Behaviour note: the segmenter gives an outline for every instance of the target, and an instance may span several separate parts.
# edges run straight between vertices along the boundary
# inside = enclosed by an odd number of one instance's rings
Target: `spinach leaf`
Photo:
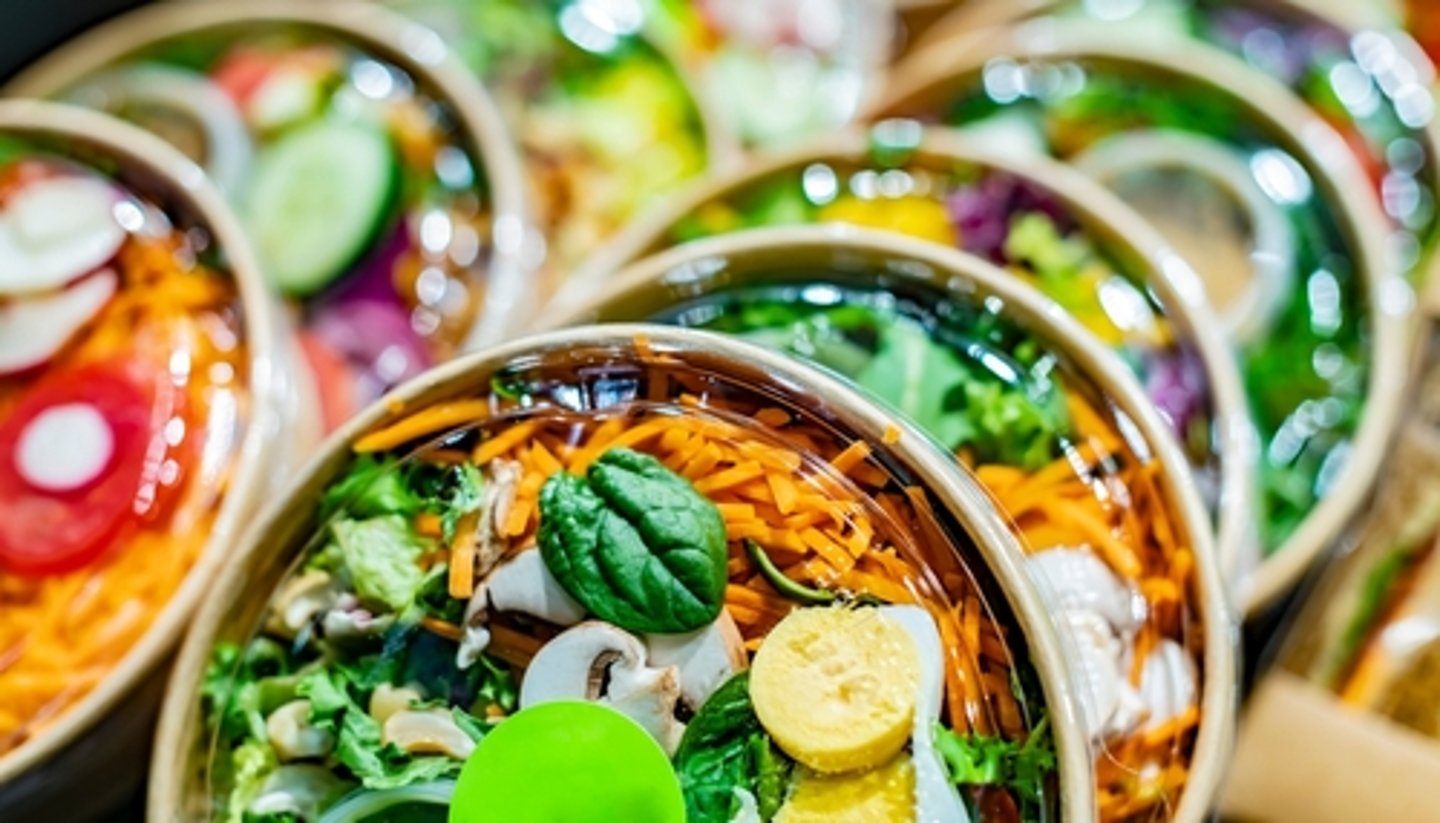
[[[729,680],[713,693],[687,727],[674,757],[674,765],[684,793],[687,823],[728,823],[738,810],[737,788],[746,790],[756,797],[762,819],[769,820],[784,802],[790,781],[792,765],[774,746],[753,711],[748,692],[748,673],[742,672]]]
[[[541,490],[539,542],[545,563],[565,589],[592,614],[631,632],[679,633],[701,628],[716,619],[722,607],[726,575],[726,533],[718,508],[684,479],[650,456],[626,449],[613,449],[600,456],[583,479],[563,472],[552,475]]]
[[[426,546],[412,531],[406,520],[398,515],[388,515],[362,520],[341,520],[331,524],[331,532],[344,560],[346,568],[361,600],[384,604],[397,613],[402,612],[415,602],[424,581],[424,574],[418,563]]]
[[[939,724],[935,726],[935,749],[946,762],[952,781],[960,785],[981,786],[999,786],[1013,791],[1022,809],[1036,810],[1044,807],[1047,782],[1057,766],[1049,731],[1047,717],[1038,722],[1025,741],[1012,741],[977,735],[963,736]],[[1023,814],[1024,819],[1030,819],[1035,815]]]

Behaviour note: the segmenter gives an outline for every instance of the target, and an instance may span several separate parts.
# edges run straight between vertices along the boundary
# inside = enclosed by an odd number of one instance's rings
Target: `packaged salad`
[[[1363,174],[1339,135],[1278,83],[1213,48],[1182,40],[1133,38],[1120,43],[1096,27],[1039,19],[1005,31],[984,32],[922,50],[899,69],[882,116],[910,117],[961,127],[977,138],[1054,155],[1097,176],[1158,228],[1196,270],[1237,352],[1261,451],[1259,504],[1263,559],[1244,598],[1251,613],[1290,589],[1358,507],[1377,470],[1398,412],[1413,298],[1382,242],[1388,231]],[[1125,170],[1140,156],[1157,160],[1137,173]]]
[[[1386,472],[1373,490],[1369,509],[1350,526],[1340,543],[1342,554],[1306,591],[1272,668],[1258,684],[1243,728],[1237,772],[1258,771],[1238,778],[1227,794],[1226,807],[1247,816],[1324,821],[1367,819],[1437,820],[1432,788],[1440,777],[1440,568],[1436,550],[1440,541],[1440,341],[1433,320],[1426,332],[1422,365],[1413,384],[1407,416],[1386,459]],[[1292,757],[1276,757],[1278,729],[1294,730]],[[1302,792],[1290,791],[1322,772],[1331,778]],[[1431,301],[1430,314],[1435,318],[1440,301]]]
[[[923,819],[929,821],[1079,819],[1092,806],[1090,770],[1043,605],[1017,563],[1019,551],[979,489],[907,424],[795,360],[720,335],[654,326],[583,327],[517,342],[450,364],[404,387],[348,425],[236,553],[188,640],[161,724],[150,794],[154,819],[283,815],[302,821],[389,819],[405,813],[457,820],[670,821]]]
[[[96,815],[137,787],[142,775],[135,753],[149,737],[166,660],[216,566],[257,502],[267,480],[302,445],[296,385],[281,358],[279,328],[241,230],[193,164],[152,136],[94,113],[33,102],[0,102],[0,548],[0,819],[29,819],[69,794],[64,809]],[[104,786],[94,787],[94,770],[106,772]]]
[[[168,139],[202,164],[239,212],[273,289],[288,298],[323,401],[326,424],[331,429],[390,387],[471,345],[500,340],[528,315],[538,291],[522,262],[527,232],[518,159],[487,96],[433,32],[374,5],[348,2],[298,3],[276,0],[211,0],[150,6],[106,23],[53,52],[8,86],[9,93],[58,98],[119,115]]]
[[[750,146],[773,146],[823,134],[852,122],[883,84],[883,74],[898,36],[895,3],[891,0],[754,0],[742,3],[723,0],[645,0],[649,8],[646,26],[701,82],[723,123]]]
[[[1091,740],[1096,775],[1096,815],[1103,820],[1202,819],[1216,795],[1234,724],[1235,637],[1208,523],[1182,456],[1142,389],[1117,358],[1051,302],[978,257],[896,235],[834,225],[822,227],[753,230],[689,244],[640,262],[616,279],[614,289],[569,320],[612,322],[654,320],[737,335],[835,371],[919,427],[982,486],[1020,544],[1025,570],[1040,589],[1061,641],[1082,727]]]
[[[598,244],[634,216],[733,153],[734,147],[718,135],[705,98],[693,91],[669,51],[650,37],[646,28],[648,0],[612,3],[578,0],[389,0],[392,5],[431,25],[447,37],[467,65],[491,89],[522,150],[536,215],[547,242],[545,271],[551,287]]]
[[[839,223],[892,231],[973,253],[996,264],[1053,298],[1130,364],[1183,446],[1215,520],[1222,568],[1239,583],[1258,563],[1258,537],[1254,529],[1255,449],[1239,373],[1193,273],[1146,223],[1110,193],[1069,168],[1041,158],[1016,158],[992,151],[948,130],[916,129],[911,121],[895,121],[774,156],[740,171],[693,187],[667,208],[636,222],[577,271],[571,289],[558,297],[552,310],[564,314],[590,300],[620,268],[678,243],[753,227]]]
[[[1183,38],[1217,47],[1244,59],[1249,66],[1284,83],[1340,134],[1365,171],[1392,225],[1388,240],[1398,262],[1418,281],[1429,277],[1440,225],[1437,203],[1440,185],[1434,105],[1430,90],[1436,70],[1415,41],[1398,29],[1397,22],[1379,3],[1319,3],[1302,0],[1151,0],[1122,4],[1097,4],[1068,0],[984,1],[965,5],[989,7],[991,24],[1007,14],[1011,20],[1042,13],[1097,20],[1113,38]],[[953,11],[954,21],[938,23],[922,41],[928,44],[973,28],[981,18],[979,8]]]

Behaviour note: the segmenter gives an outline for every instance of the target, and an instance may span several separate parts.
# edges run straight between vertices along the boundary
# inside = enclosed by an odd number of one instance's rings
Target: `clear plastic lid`
[[[445,0],[389,0],[390,4],[433,27],[453,44],[460,57],[491,89],[524,154],[536,218],[548,241],[546,278],[566,276],[579,261],[641,211],[703,173],[720,149],[712,145],[708,111],[671,58],[673,51],[659,48],[646,19],[646,4],[544,0],[498,0],[458,3]]]
[[[1208,533],[1176,487],[1190,482],[1182,467],[1157,456],[1170,446],[1123,365],[1071,323],[1056,324],[1054,306],[978,260],[875,234],[847,238],[830,231],[798,230],[748,232],[691,246],[638,265],[596,313],[598,321],[653,319],[732,334],[791,353],[840,373],[917,424],[978,479],[1025,549],[1027,570],[1046,600],[1066,651],[1082,726],[1091,739],[1096,764],[1098,814],[1106,820],[1168,818],[1177,812],[1194,766],[1221,749],[1233,723],[1232,638]],[[1206,808],[1216,783],[1214,764],[1206,766],[1191,807]]]
[[[915,128],[911,121],[895,121],[873,128],[866,135],[792,153],[719,180],[671,209],[663,219],[639,224],[583,274],[599,291],[617,268],[679,243],[749,228],[784,225],[844,223],[893,231],[972,253],[1006,269],[1059,303],[1130,365],[1180,441],[1216,519],[1222,563],[1238,577],[1258,563],[1253,511],[1255,457],[1241,382],[1231,354],[1208,309],[1196,306],[1194,277],[1132,211],[1080,175],[1050,162],[1005,157],[940,130]]]
[[[813,394],[804,372],[769,373],[728,340],[693,337],[677,349],[673,331],[657,328],[619,344],[597,329],[572,333],[560,347],[534,349],[439,379],[449,386],[419,402],[397,402],[381,425],[366,426],[302,486],[311,498],[294,501],[245,548],[260,571],[211,628],[240,642],[216,644],[203,696],[211,803],[234,814],[276,812],[324,822],[408,806],[454,803],[461,820],[542,808],[556,820],[602,819],[628,796],[676,800],[669,820],[820,820],[841,807],[940,821],[1051,819],[1057,814],[1057,756],[1041,682],[1010,605],[1014,592],[994,576],[949,499],[962,492],[925,487],[901,452],[902,429],[892,425],[876,440],[862,436],[845,408],[853,400]],[[595,704],[628,717],[664,768],[647,769],[571,729],[565,745],[547,744],[546,707],[559,702]],[[514,779],[475,795],[502,765]]]
[[[897,91],[884,113],[963,127],[968,134],[1018,142],[1068,161],[1103,182],[1140,211],[1196,269],[1237,351],[1261,450],[1260,529],[1265,560],[1256,582],[1256,599],[1266,601],[1284,591],[1322,550],[1361,500],[1393,424],[1402,381],[1405,318],[1411,305],[1382,244],[1386,228],[1359,166],[1333,131],[1283,87],[1217,50],[1175,38],[1160,49],[1104,37],[1098,26],[1039,19],[996,37],[976,52],[937,47],[897,70]]]
[[[98,149],[87,134],[75,139],[38,127],[13,130],[15,109],[7,109],[0,127],[0,513],[0,758],[38,738],[111,674],[155,624],[202,554],[225,499],[237,479],[242,437],[260,399],[251,390],[250,327],[222,247],[192,211],[172,211],[166,201],[178,190],[129,156]]]
[[[1253,68],[1280,81],[1342,133],[1351,152],[1360,160],[1392,223],[1391,246],[1400,254],[1400,265],[1418,276],[1431,258],[1437,235],[1435,142],[1428,132],[1434,117],[1429,89],[1436,71],[1414,40],[1398,28],[1385,10],[1336,7],[1352,19],[1345,24],[1312,4],[1287,0],[1209,0],[1193,3],[1164,0],[1130,6],[1106,5],[1103,24],[1118,37],[1126,37],[1125,24],[1139,37],[1187,36],[1230,52]],[[1067,16],[1091,13],[1085,4],[1057,2],[1049,5]]]
[[[316,379],[327,428],[333,428],[394,385],[453,355],[469,339],[495,339],[522,315],[523,279],[517,256],[521,229],[519,178],[514,156],[482,91],[453,64],[436,36],[380,9],[343,5],[306,8],[237,2],[146,8],[100,27],[43,61],[20,83],[23,90],[95,108],[131,121],[167,139],[201,164],[238,211],[273,289],[290,300],[300,331],[300,342]]]

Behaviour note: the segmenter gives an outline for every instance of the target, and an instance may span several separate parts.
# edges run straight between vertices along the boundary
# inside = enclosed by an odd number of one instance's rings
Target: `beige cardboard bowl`
[[[1278,20],[1294,24],[1330,27],[1354,38],[1365,37],[1364,49],[1373,55],[1380,44],[1391,52],[1380,70],[1423,88],[1434,87],[1437,69],[1416,42],[1399,28],[1399,11],[1385,8],[1383,2],[1355,2],[1351,0],[1236,0],[1231,8],[1260,10]],[[961,37],[990,26],[1013,24],[1038,15],[1080,12],[1073,0],[970,0],[949,11],[917,40],[916,51]],[[1435,200],[1440,200],[1440,118],[1430,114],[1424,126],[1415,130],[1428,155],[1428,173],[1417,178]],[[1411,282],[1430,283],[1440,275],[1440,226],[1432,231],[1437,236],[1427,254],[1422,252]],[[1193,43],[1223,51],[1220,47],[1188,33],[1179,35]],[[1390,89],[1380,105],[1393,108],[1397,95]],[[1115,25],[1092,19],[1084,22],[1094,25]],[[1272,76],[1259,67],[1255,72]]]
[[[291,27],[344,43],[393,63],[416,80],[420,89],[451,109],[468,149],[485,173],[493,214],[493,254],[485,279],[484,304],[462,346],[469,349],[502,340],[522,328],[534,310],[539,291],[531,281],[529,258],[535,242],[526,201],[520,160],[492,100],[435,32],[377,5],[347,0],[316,2],[280,0],[197,0],[151,4],[98,26],[53,51],[13,79],[3,90],[6,95],[45,98],[58,96],[95,74],[125,61],[148,47],[193,35],[219,33],[257,27]]]
[[[1354,253],[1354,265],[1365,296],[1371,355],[1364,415],[1350,442],[1350,455],[1322,499],[1283,545],[1261,563],[1242,607],[1251,616],[1290,590],[1323,554],[1361,504],[1376,475],[1397,421],[1406,375],[1414,296],[1383,245],[1389,226],[1370,192],[1370,184],[1342,137],[1283,86],[1216,49],[1192,41],[1116,41],[1097,26],[1068,26],[1043,18],[1006,30],[991,30],[940,43],[915,55],[896,71],[888,99],[875,116],[903,116],[925,109],[975,77],[991,59],[1005,56],[1047,59],[1094,59],[1130,70],[1179,78],[1208,86],[1249,114],[1266,135],[1305,166]]]
[[[762,386],[775,402],[821,420],[839,436],[866,440],[885,453],[933,494],[938,507],[976,545],[979,562],[991,571],[1027,644],[1052,718],[1061,780],[1060,798],[1063,819],[1082,819],[1093,804],[1089,782],[1090,765],[1068,686],[1062,681],[1059,645],[1037,594],[1017,564],[1018,548],[976,484],[914,429],[861,398],[841,382],[785,356],[727,337],[664,326],[616,326],[576,328],[523,339],[450,362],[397,389],[331,436],[317,456],[286,491],[278,497],[233,550],[181,651],[161,718],[151,775],[149,819],[156,822],[203,817],[211,799],[203,774],[195,773],[207,755],[199,710],[199,690],[216,642],[245,642],[276,585],[304,549],[323,490],[345,471],[352,458],[352,447],[364,435],[435,403],[489,393],[492,376],[507,365],[565,357],[565,364],[596,365],[608,363],[677,361],[731,381]],[[881,445],[891,427],[899,427],[900,437],[894,445]]]
[[[163,207],[178,225],[202,229],[214,239],[236,284],[248,355],[250,415],[232,458],[233,470],[211,534],[193,567],[147,631],[98,685],[34,737],[0,758],[0,819],[27,819],[64,809],[62,816],[100,813],[139,784],[144,764],[137,754],[148,740],[168,658],[220,565],[265,495],[272,476],[303,455],[315,438],[309,399],[292,371],[287,340],[248,243],[235,218],[198,167],[162,141],[134,127],[90,111],[32,101],[0,102],[0,134],[38,141],[81,164],[100,163],[113,167],[120,184]]]
[[[1254,529],[1256,444],[1238,368],[1195,274],[1144,219],[1103,186],[1062,163],[1041,157],[1016,158],[987,148],[951,129],[926,128],[899,162],[877,163],[866,132],[845,133],[810,145],[759,159],[746,170],[705,180],[670,201],[665,208],[636,221],[610,243],[600,248],[574,275],[570,289],[560,294],[546,313],[548,322],[582,311],[622,268],[672,245],[670,235],[681,221],[710,203],[725,202],[816,163],[858,168],[877,167],[948,169],[959,163],[1009,174],[1052,195],[1089,238],[1158,296],[1168,319],[1180,329],[1182,338],[1193,345],[1203,362],[1211,396],[1210,413],[1215,434],[1214,452],[1220,459],[1216,543],[1222,569],[1241,592],[1258,562],[1258,537]]]
[[[889,233],[835,224],[816,227],[759,229],[696,241],[641,261],[620,274],[606,293],[558,322],[626,322],[650,319],[680,304],[725,287],[812,282],[818,274],[827,282],[872,287],[880,275],[897,285],[911,284],[952,294],[974,303],[996,298],[1004,305],[1004,315],[1064,356],[1075,372],[1090,381],[1135,428],[1126,438],[1139,443],[1161,463],[1170,511],[1195,550],[1197,576],[1190,603],[1198,610],[1205,639],[1200,707],[1201,720],[1185,791],[1172,819],[1202,821],[1217,796],[1232,746],[1237,704],[1237,634],[1224,578],[1215,556],[1210,524],[1182,452],[1131,372],[1115,355],[1054,303],[980,258],[935,244]]]

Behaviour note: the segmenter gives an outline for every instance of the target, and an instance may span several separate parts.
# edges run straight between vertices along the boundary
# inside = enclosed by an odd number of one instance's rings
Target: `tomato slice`
[[[334,431],[358,410],[355,387],[358,377],[342,355],[313,333],[306,331],[298,335],[299,343],[314,379],[319,401],[324,428],[326,432]]]
[[[0,422],[0,543],[0,567],[17,574],[34,576],[67,573],[94,561],[130,529],[158,515],[178,481],[178,462],[171,458],[165,435],[168,422],[179,414],[182,394],[162,371],[131,361],[108,361],[50,373],[24,392],[18,402]],[[109,426],[114,451],[97,479],[72,490],[58,491],[41,488],[28,481],[18,465],[21,439],[33,421],[52,408],[80,403],[96,410]]]

